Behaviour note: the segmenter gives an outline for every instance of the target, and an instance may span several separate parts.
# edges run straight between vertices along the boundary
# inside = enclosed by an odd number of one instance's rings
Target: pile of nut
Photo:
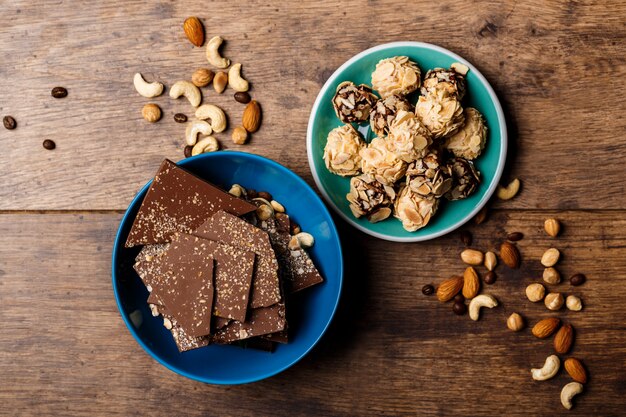
[[[236,63],[231,66],[231,61],[221,55],[219,49],[223,42],[221,36],[215,36],[208,41],[206,48],[206,60],[215,68],[228,71],[219,71],[215,72],[207,68],[200,68],[191,75],[191,80],[179,80],[170,87],[169,96],[174,99],[185,97],[194,108],[195,119],[188,122],[185,132],[185,157],[193,156],[207,152],[213,152],[219,150],[220,146],[218,140],[211,134],[224,132],[227,128],[227,118],[225,112],[219,107],[213,104],[201,104],[203,96],[201,89],[212,83],[214,89],[218,94],[222,94],[228,86],[235,91],[234,97],[236,101],[246,105],[242,118],[242,125],[233,129],[231,138],[234,144],[242,145],[247,142],[249,133],[254,133],[259,129],[261,121],[261,109],[259,103],[251,98],[249,92],[249,82],[241,76],[241,63]],[[204,44],[205,34],[203,25],[197,17],[188,17],[183,24],[184,32],[191,43],[199,48]],[[164,85],[158,81],[147,82],[139,72],[134,75],[134,85],[137,92],[142,96],[148,98],[158,97],[164,90]],[[159,121],[162,115],[161,107],[154,103],[149,103],[142,108],[142,115],[145,120],[152,123]],[[189,120],[185,114],[177,113],[173,119],[178,123],[185,123]]]
[[[480,175],[472,163],[483,151],[487,136],[487,128],[483,116],[474,108],[463,108],[462,101],[467,91],[465,77],[470,68],[455,62],[449,69],[437,68],[429,70],[422,81],[421,72],[417,64],[405,56],[396,56],[379,61],[371,76],[372,87],[364,84],[356,85],[349,81],[339,83],[332,101],[336,116],[345,124],[329,132],[323,156],[327,169],[334,174],[351,177],[349,193],[347,199],[353,215],[358,218],[364,216],[371,222],[383,221],[393,215],[400,220],[407,231],[415,231],[426,226],[439,207],[439,199],[457,200],[466,198],[476,190],[480,182]],[[369,122],[371,129],[377,136],[368,144],[353,124]],[[419,89],[421,94],[415,104],[410,103],[407,96]]]

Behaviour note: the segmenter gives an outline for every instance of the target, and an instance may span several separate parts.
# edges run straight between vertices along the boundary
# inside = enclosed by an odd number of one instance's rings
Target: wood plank
[[[347,267],[342,304],[329,332],[311,354],[292,368],[274,378],[247,386],[221,387],[192,382],[175,375],[150,359],[128,333],[116,309],[110,283],[110,252],[120,213],[0,214],[0,233],[5,243],[0,246],[0,319],[3,335],[0,339],[0,414],[13,415],[137,415],[369,415],[392,414],[417,415],[525,415],[622,416],[626,382],[623,371],[626,361],[626,275],[626,211],[569,211],[556,214],[564,223],[564,234],[557,240],[546,237],[541,226],[549,212],[496,210],[486,224],[472,227],[476,249],[493,248],[508,232],[521,231],[527,236],[519,244],[523,259],[522,269],[513,272],[499,265],[497,283],[487,289],[500,300],[502,306],[486,312],[478,323],[452,314],[451,307],[421,294],[422,286],[464,270],[458,255],[462,247],[457,233],[425,244],[396,244],[368,238],[340,223]],[[560,316],[574,325],[577,335],[572,354],[583,359],[590,370],[590,382],[570,413],[559,404],[559,389],[569,380],[562,370],[555,379],[541,383],[531,381],[529,368],[540,365],[552,349],[550,340],[538,341],[527,330],[512,334],[505,325],[507,315],[518,310],[532,323],[551,314],[541,305],[526,302],[523,288],[542,272],[538,261],[543,250],[555,244],[565,254],[559,268],[566,277],[577,271],[588,275],[588,283],[576,289],[562,283],[557,290],[582,296],[586,308],[581,312],[559,312]]]
[[[305,133],[310,109],[321,85],[340,64],[361,50],[387,41],[416,40],[440,44],[466,57],[480,68],[496,89],[507,109],[513,153],[510,163],[511,175],[524,179],[523,197],[507,204],[509,208],[621,209],[626,202],[622,174],[626,144],[620,138],[626,128],[626,119],[620,115],[626,104],[621,84],[626,74],[626,31],[623,24],[626,2],[590,1],[571,2],[523,1],[435,2],[426,6],[422,3],[404,2],[401,9],[390,1],[338,3],[326,0],[314,2],[253,2],[227,5],[197,1],[155,4],[138,1],[79,2],[71,1],[40,4],[16,0],[6,3],[0,21],[0,113],[13,115],[19,123],[16,131],[0,130],[0,210],[43,209],[123,209],[164,158],[181,159],[184,127],[173,122],[172,115],[180,111],[190,114],[189,106],[182,100],[174,101],[165,96],[152,100],[162,106],[165,117],[157,124],[147,125],[139,114],[146,101],[132,89],[132,75],[138,71],[171,85],[205,64],[204,51],[193,47],[184,39],[180,25],[189,14],[203,17],[209,36],[220,34],[228,41],[224,53],[233,60],[244,64],[244,72],[253,84],[252,94],[264,106],[264,124],[248,146],[230,145],[230,130],[219,136],[225,147],[256,153],[278,160],[311,182],[305,151]],[[206,89],[206,100],[222,106],[229,112],[231,126],[239,125],[242,106],[232,100],[231,92],[220,97]],[[49,91],[58,84],[69,88],[69,96],[61,101],[50,98]],[[43,139],[54,139],[58,148],[51,153],[40,146]]]

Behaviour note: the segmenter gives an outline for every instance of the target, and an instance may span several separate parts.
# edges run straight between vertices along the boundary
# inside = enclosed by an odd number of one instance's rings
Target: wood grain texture
[[[626,393],[626,331],[626,275],[626,211],[583,212],[577,211],[557,213],[565,227],[560,239],[547,238],[541,226],[547,213],[495,211],[485,225],[470,228],[474,235],[474,247],[483,250],[496,247],[509,231],[522,231],[527,236],[519,244],[523,259],[522,268],[516,272],[499,265],[497,283],[485,290],[499,298],[501,307],[484,312],[478,323],[452,314],[451,306],[421,294],[421,286],[463,271],[459,256],[462,246],[457,232],[427,244],[397,244],[379,241],[342,228],[347,269],[342,303],[330,330],[318,346],[301,362],[274,378],[245,386],[221,387],[192,382],[169,372],[145,354],[126,329],[115,306],[110,281],[110,250],[121,214],[0,214],[0,233],[9,245],[0,246],[0,321],[4,332],[0,342],[0,366],[3,381],[0,391],[0,415],[368,415],[525,415],[612,416],[623,415],[623,398]],[[570,380],[563,370],[552,380],[540,383],[532,381],[529,368],[539,366],[552,351],[552,341],[535,339],[528,328],[517,334],[506,329],[505,320],[513,310],[522,313],[531,325],[550,314],[543,306],[526,301],[523,288],[542,274],[539,260],[543,250],[555,244],[564,255],[559,268],[565,276],[584,271],[589,281],[576,289],[565,283],[553,287],[559,291],[580,295],[586,305],[582,312],[561,311],[557,314],[576,328],[576,339],[572,354],[584,360],[591,378],[572,412],[562,408],[559,401],[560,388]]]
[[[74,1],[37,3],[12,0],[5,2],[0,20],[0,113],[13,115],[19,123],[15,131],[0,130],[0,210],[43,209],[124,209],[137,190],[148,180],[163,157],[181,159],[184,127],[172,121],[172,115],[179,111],[190,114],[190,106],[182,100],[173,101],[166,95],[152,100],[162,107],[165,118],[155,125],[144,123],[139,111],[147,101],[134,91],[131,80],[137,70],[170,86],[177,80],[188,79],[196,68],[206,66],[203,49],[195,48],[183,37],[182,22],[189,14],[203,18],[209,36],[220,34],[228,41],[223,52],[235,62],[243,62],[243,71],[253,86],[252,94],[264,107],[264,124],[247,147],[230,144],[230,130],[219,136],[224,145],[274,158],[311,182],[305,151],[305,133],[310,109],[321,85],[339,65],[361,50],[388,41],[413,40],[435,43],[457,52],[475,64],[495,87],[507,111],[512,150],[510,175],[523,178],[523,197],[508,204],[507,208],[614,209],[624,208],[623,166],[626,145],[621,138],[626,130],[626,120],[621,114],[626,105],[621,86],[626,73],[626,2],[578,1],[478,1],[402,2],[402,9],[390,1],[343,2],[341,6],[331,1],[301,2],[164,2],[122,1],[88,2]],[[232,100],[232,90],[220,96],[205,88],[205,100],[223,106],[230,116],[230,126],[240,124],[242,106]],[[58,84],[67,87],[70,95],[61,101],[50,98],[50,89]],[[58,144],[53,153],[42,149],[41,142],[48,137]]]

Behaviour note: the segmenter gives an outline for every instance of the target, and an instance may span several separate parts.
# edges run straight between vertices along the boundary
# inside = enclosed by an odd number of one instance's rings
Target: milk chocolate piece
[[[158,244],[156,245],[150,245],[144,246],[137,256],[136,258],[136,262],[133,267],[150,293],[152,290],[152,283],[154,275],[158,277],[160,265],[159,258],[168,248],[169,244]]]
[[[190,336],[180,325],[164,306],[159,306],[159,310],[165,320],[166,318],[171,324],[171,329],[169,329],[171,333],[179,352],[183,352],[210,345],[210,337],[203,336],[197,337]]]
[[[260,336],[260,338],[270,341],[279,343],[284,344],[288,343],[288,334],[287,329],[286,329],[279,332],[273,333],[266,335]]]
[[[251,308],[269,307],[281,300],[278,276],[278,264],[269,238],[266,232],[248,223],[241,219],[223,211],[219,211],[195,230],[192,234],[199,237],[223,243],[254,252],[257,256],[252,286],[252,292],[250,304]]]
[[[237,216],[245,214],[255,210],[255,206],[241,199],[235,197],[202,180],[166,159],[161,165],[145,197],[134,221],[125,246],[128,247],[168,242],[173,234],[177,231],[189,233],[201,224],[215,212],[222,210]]]
[[[214,315],[224,318],[245,321],[255,260],[254,252],[247,251],[225,244],[186,234],[175,234],[166,254],[169,258],[182,261],[189,256],[212,256],[215,260],[214,276],[215,280],[215,288]]]
[[[247,339],[256,336],[260,336],[281,331],[286,327],[285,310],[284,303],[279,303],[269,307],[265,307],[251,310],[249,320],[243,323],[235,320],[222,329],[215,333],[212,339],[215,343],[222,343],[220,344],[230,343],[234,341]]]

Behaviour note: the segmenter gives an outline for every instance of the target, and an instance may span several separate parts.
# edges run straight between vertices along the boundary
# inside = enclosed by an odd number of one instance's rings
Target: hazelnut
[[[551,249],[546,250],[542,256],[541,260],[541,264],[546,267],[551,267],[555,265],[558,261],[560,257],[560,253],[558,249],[554,248],[549,248]]]
[[[520,314],[516,313],[512,313],[507,320],[507,327],[511,330],[515,332],[522,330],[524,328],[525,324],[523,317]]]
[[[159,106],[153,103],[150,103],[145,105],[142,109],[142,115],[145,120],[152,123],[156,122],[160,119],[162,114]]]
[[[532,302],[536,302],[540,301],[544,298],[545,292],[545,288],[542,284],[538,283],[534,283],[529,285],[528,285],[526,289],[526,295],[528,299]]]
[[[205,68],[201,68],[197,70],[192,74],[191,80],[194,85],[198,87],[205,87],[213,80],[215,73],[209,69]]]
[[[228,81],[228,74],[225,72],[220,71],[216,73],[213,79],[213,85],[216,92],[220,94],[224,91],[227,85]]]
[[[546,306],[548,309],[553,311],[561,309],[563,306],[565,301],[563,295],[559,293],[549,293],[545,298],[544,302]]]
[[[246,129],[240,126],[234,129],[232,133],[232,139],[233,143],[240,145],[241,145],[245,144],[248,138],[248,133]]]
[[[547,234],[553,237],[555,237],[559,234],[560,230],[560,224],[558,220],[553,218],[551,218],[544,221],[544,228]]]
[[[553,267],[549,267],[544,269],[543,275],[543,279],[546,283],[551,284],[557,284],[561,281],[561,277],[559,272],[554,268]]]
[[[576,296],[572,295],[568,295],[566,299],[566,305],[567,309],[574,311],[580,311],[582,308],[582,302],[580,298]]]

